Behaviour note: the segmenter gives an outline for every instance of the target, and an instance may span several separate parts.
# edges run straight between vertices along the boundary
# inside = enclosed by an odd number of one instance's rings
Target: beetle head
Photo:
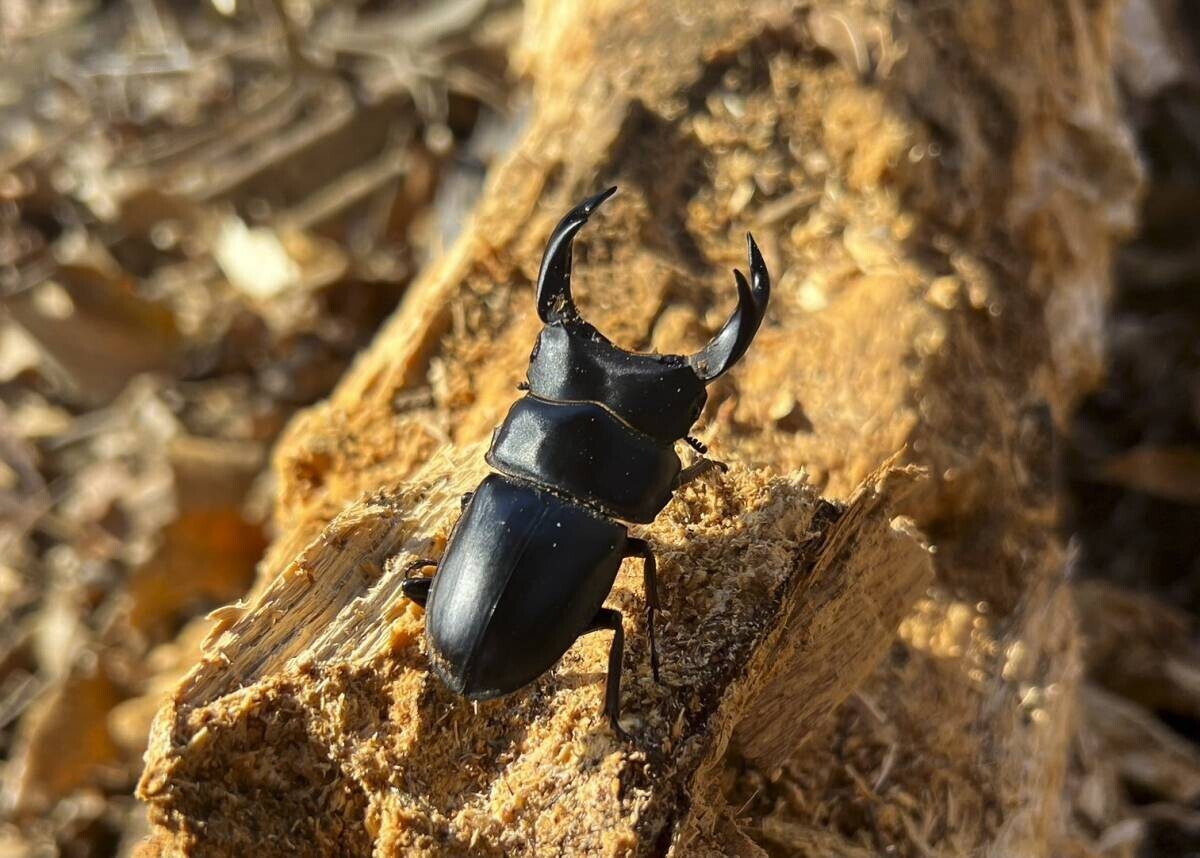
[[[536,298],[539,317],[546,323],[531,358],[529,377],[531,393],[548,399],[599,402],[637,429],[665,441],[683,438],[699,415],[706,399],[705,386],[730,369],[747,350],[763,319],[771,291],[768,272],[753,238],[747,235],[751,277],[749,283],[740,271],[735,271],[739,305],[714,338],[701,350],[689,356],[629,353],[615,345],[581,317],[571,295],[572,240],[593,212],[617,190],[614,186],[581,202],[562,219],[549,239],[538,278]]]

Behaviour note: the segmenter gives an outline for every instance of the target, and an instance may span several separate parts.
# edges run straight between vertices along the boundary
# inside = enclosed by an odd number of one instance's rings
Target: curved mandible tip
[[[765,314],[770,295],[770,281],[767,269],[753,237],[748,232],[747,237],[751,279],[749,283],[739,270],[734,271],[738,294],[738,306],[714,338],[700,351],[688,358],[689,365],[705,383],[711,382],[731,368],[745,353],[760,326]]]
[[[549,323],[578,316],[571,294],[572,243],[576,234],[596,209],[617,191],[617,187],[613,186],[602,192],[583,200],[563,217],[551,235],[543,257],[536,289],[537,312],[543,322]]]

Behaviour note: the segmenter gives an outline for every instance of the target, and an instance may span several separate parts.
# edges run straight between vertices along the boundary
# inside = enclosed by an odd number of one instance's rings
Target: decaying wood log
[[[800,479],[738,469],[720,483],[688,491],[648,533],[660,552],[666,616],[660,635],[669,686],[656,686],[649,675],[637,569],[625,570],[613,599],[637,630],[628,643],[623,701],[637,747],[627,747],[608,729],[600,711],[608,640],[585,638],[552,674],[517,696],[473,706],[455,698],[431,676],[418,646],[422,613],[400,594],[398,569],[439,545],[458,511],[458,498],[483,476],[481,446],[437,458],[408,481],[351,505],[245,608],[224,609],[199,666],[180,687],[159,726],[160,756],[143,779],[141,791],[177,828],[181,843],[229,851],[275,844],[281,849],[309,844],[323,854],[370,853],[372,840],[389,854],[433,853],[482,844],[511,855],[549,844],[569,854],[593,854],[671,839],[672,831],[702,825],[689,812],[719,807],[718,766],[732,727],[746,713],[762,710],[763,728],[753,734],[755,749],[778,760],[795,741],[772,714],[782,708],[803,719],[828,711],[850,692],[889,642],[905,608],[928,582],[928,558],[914,538],[893,525],[889,504],[911,475],[891,469],[876,475],[846,507],[823,502]]]
[[[529,3],[523,52],[537,102],[522,141],[495,174],[462,237],[413,287],[396,317],[330,400],[295,421],[277,453],[279,534],[246,605],[221,611],[202,657],[156,718],[141,787],[155,828],[146,853],[479,854],[772,854],[1041,855],[1065,849],[1063,789],[1078,664],[1063,552],[1054,534],[1053,420],[1096,375],[1111,241],[1127,222],[1137,171],[1115,118],[1109,73],[1112,4],[977,0],[933,8],[882,1],[840,5],[605,3]],[[636,575],[625,569],[612,598],[630,629],[624,696],[635,746],[618,744],[598,715],[607,638],[583,638],[555,670],[516,696],[472,708],[427,675],[418,609],[398,598],[398,571],[410,556],[440,551],[460,494],[481,475],[481,444],[513,398],[537,328],[530,290],[544,240],[557,216],[582,195],[611,182],[623,189],[578,242],[576,291],[585,315],[627,348],[693,349],[727,314],[744,230],[753,227],[778,285],[768,321],[743,365],[713,388],[702,436],[734,469],[686,491],[646,533],[661,553],[667,619],[662,637],[668,688],[650,681]],[[911,521],[934,546],[935,584],[925,587],[926,556]],[[734,807],[770,822],[743,832]]]

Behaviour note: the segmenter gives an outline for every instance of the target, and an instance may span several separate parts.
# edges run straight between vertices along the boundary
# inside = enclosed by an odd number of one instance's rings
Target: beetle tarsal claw
[[[539,317],[547,323],[579,317],[578,311],[574,304],[571,293],[572,244],[575,236],[596,209],[618,189],[614,186],[602,192],[585,199],[562,218],[549,239],[540,269],[536,292],[536,300]]]
[[[762,322],[770,296],[770,278],[760,252],[749,232],[747,238],[750,269],[750,281],[736,268],[734,274],[738,295],[738,306],[714,338],[700,351],[688,358],[689,364],[701,379],[709,383],[727,371],[738,361],[748,348]]]

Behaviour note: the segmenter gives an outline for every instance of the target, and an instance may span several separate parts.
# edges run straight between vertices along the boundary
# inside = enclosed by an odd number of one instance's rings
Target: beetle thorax
[[[706,400],[706,387],[682,356],[632,353],[619,348],[586,322],[574,320],[548,324],[543,328],[531,357],[528,375],[531,394],[557,402],[592,402],[601,405],[637,431],[667,443],[684,438],[698,417]]]

